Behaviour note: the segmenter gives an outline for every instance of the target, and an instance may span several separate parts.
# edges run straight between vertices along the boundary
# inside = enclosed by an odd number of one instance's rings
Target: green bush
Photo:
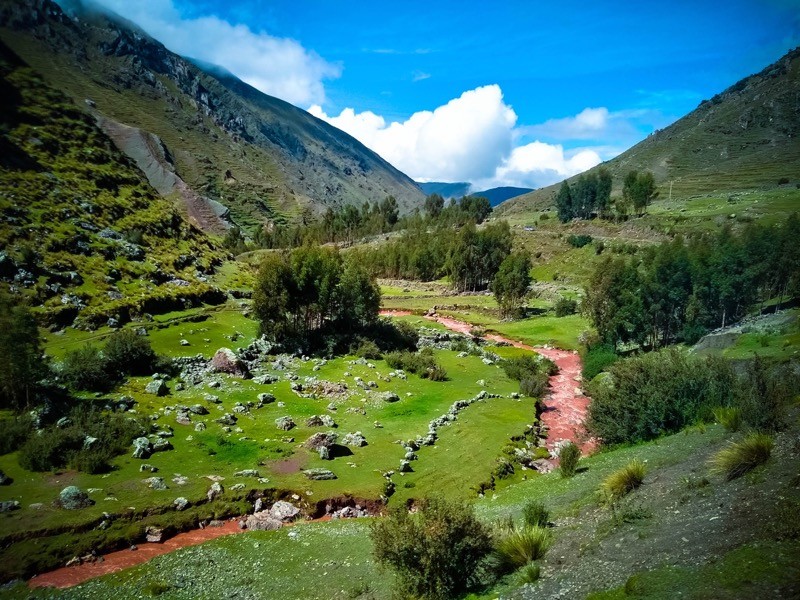
[[[502,366],[508,377],[520,381],[520,393],[526,396],[540,398],[547,393],[550,376],[558,373],[558,368],[553,362],[538,355],[525,355],[503,361]]]
[[[465,592],[474,581],[479,566],[491,550],[491,537],[486,527],[475,516],[471,505],[436,497],[422,500],[416,514],[410,514],[404,506],[392,508],[388,516],[382,519],[377,519],[371,524],[370,533],[376,561],[395,572],[397,589],[400,595],[433,600],[457,597]]]
[[[605,370],[617,361],[620,357],[610,345],[597,345],[584,350],[582,358],[583,358],[582,377],[584,381],[590,381],[600,373]]]
[[[592,434],[611,444],[653,439],[665,433],[674,432],[697,421],[711,419],[713,408],[732,405],[737,384],[731,365],[719,358],[701,358],[673,348],[617,361],[609,368],[611,378],[592,388],[593,399],[589,407],[588,428]]]
[[[400,369],[407,372],[417,374],[422,378],[426,378],[436,381],[443,381],[447,379],[446,371],[437,362],[431,349],[427,348],[421,351],[416,353],[408,351],[398,351],[387,353],[384,358],[388,366],[394,369]]]
[[[593,239],[591,235],[580,234],[578,235],[573,234],[567,237],[567,241],[569,245],[575,248],[581,248],[591,243]]]
[[[355,347],[350,350],[352,354],[361,358],[372,360],[380,360],[383,355],[375,342],[371,340],[361,339]]]
[[[642,485],[646,471],[644,464],[636,458],[624,467],[614,472],[602,481],[601,490],[606,497],[610,500],[616,500],[626,495]]]
[[[726,448],[717,453],[711,460],[712,471],[724,474],[728,481],[738,478],[762,464],[770,458],[774,443],[771,436],[763,433],[751,432],[741,442],[732,443]]]
[[[549,522],[549,512],[542,502],[532,500],[527,502],[523,509],[523,516],[525,525],[532,527],[536,526],[541,527],[546,527]]]
[[[540,579],[540,567],[536,564],[528,564],[520,569],[517,578],[517,584],[522,585],[534,583]]]
[[[562,317],[574,314],[577,312],[577,300],[561,297],[555,302],[554,308],[556,317]]]
[[[113,386],[113,380],[109,373],[105,359],[98,348],[87,344],[81,348],[66,353],[60,372],[62,380],[71,388],[76,390],[107,391]]]
[[[548,528],[527,525],[519,529],[515,528],[501,527],[495,532],[494,541],[495,550],[501,570],[507,572],[523,567],[536,560],[543,558],[552,543],[552,535]]]
[[[29,416],[19,416],[12,418],[4,419],[0,420],[0,456],[17,450],[33,433],[33,423]]]
[[[559,468],[562,478],[570,478],[575,475],[579,461],[581,457],[581,452],[579,447],[570,441],[562,447],[559,452]]]
[[[742,422],[742,412],[740,408],[736,407],[717,407],[712,411],[717,422],[721,424],[727,431],[734,432],[738,431],[740,429]]]
[[[786,424],[786,407],[798,388],[797,374],[790,367],[780,366],[770,366],[757,355],[750,363],[744,375],[740,378],[736,403],[741,410],[742,420],[756,430],[768,432],[780,430]]]
[[[104,346],[103,353],[107,370],[111,373],[121,375],[148,375],[152,373],[156,363],[157,357],[150,344],[149,340],[145,337],[137,335],[133,330],[125,329],[111,335]]]
[[[48,428],[41,433],[30,437],[20,450],[19,457],[19,464],[26,470],[38,472],[44,472],[66,467],[69,463],[71,457],[83,447],[83,437],[79,432],[72,429],[66,430],[55,428]]]

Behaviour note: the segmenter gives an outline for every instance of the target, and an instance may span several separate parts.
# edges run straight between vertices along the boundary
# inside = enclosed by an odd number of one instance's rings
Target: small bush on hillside
[[[374,341],[362,339],[350,350],[352,354],[361,358],[372,360],[380,360],[383,356],[380,350]]]
[[[597,345],[584,350],[582,358],[583,358],[582,377],[584,381],[590,381],[600,373],[605,370],[617,361],[620,357],[610,345]]]
[[[542,373],[538,373],[533,376],[527,377],[520,381],[519,391],[522,395],[534,398],[541,398],[548,392],[548,377]]]
[[[111,388],[113,381],[109,375],[103,355],[97,347],[88,344],[80,348],[66,353],[60,372],[61,378],[71,388],[77,390],[106,391]]]
[[[387,364],[394,369],[401,369],[407,372],[413,373],[418,375],[422,378],[428,378],[434,381],[444,381],[447,377],[446,371],[438,364],[431,349],[427,348],[419,352],[415,353],[407,351],[391,352],[386,354],[384,358]]]
[[[0,420],[0,456],[17,450],[33,433],[33,424],[31,419],[27,415],[6,419]]]
[[[591,243],[593,239],[591,235],[580,234],[578,235],[573,234],[573,235],[568,236],[567,241],[569,245],[575,248],[581,248]]]
[[[494,534],[494,547],[501,571],[509,572],[529,564],[544,557],[552,543],[552,535],[548,528],[528,525],[520,528],[499,527]]]
[[[519,570],[517,577],[517,584],[522,585],[534,583],[540,579],[540,567],[536,564],[529,564]]]
[[[716,454],[711,461],[712,471],[726,475],[726,480],[730,481],[743,475],[764,463],[770,458],[774,443],[771,436],[763,433],[752,432],[741,441],[730,445]]]
[[[44,472],[66,467],[71,456],[82,449],[84,437],[76,430],[63,430],[56,428],[49,428],[40,434],[31,436],[19,451],[19,464],[26,470],[38,472]]]
[[[577,300],[561,297],[556,302],[554,306],[555,316],[558,317],[562,317],[575,314],[577,310]]]
[[[520,393],[526,396],[540,398],[548,392],[549,376],[556,374],[558,370],[557,366],[551,361],[535,355],[525,355],[503,361],[502,366],[508,377],[520,381]]]
[[[771,367],[757,355],[749,365],[745,374],[739,379],[739,393],[735,404],[741,409],[743,421],[756,430],[768,432],[780,430],[786,424],[786,407],[793,395],[793,391],[798,389],[797,375],[790,369],[783,367]]]
[[[111,373],[119,375],[147,375],[152,373],[157,361],[157,357],[146,337],[140,336],[130,329],[125,329],[111,335],[104,346],[103,353],[107,370]]]
[[[742,413],[740,408],[736,407],[718,407],[712,411],[717,422],[721,424],[727,431],[734,432],[738,431],[740,429],[742,422]]]
[[[456,597],[464,593],[474,581],[475,573],[492,548],[490,532],[475,516],[471,505],[436,497],[422,500],[416,514],[411,514],[403,507],[394,507],[386,518],[375,520],[370,529],[376,561],[391,569],[396,574],[396,585],[401,595],[434,600]]]
[[[570,441],[562,447],[559,452],[559,468],[562,478],[570,478],[575,475],[579,461],[581,457],[581,452],[579,447]]]
[[[549,522],[549,512],[542,502],[531,500],[523,507],[523,515],[524,521],[527,526],[531,526],[546,527]]]
[[[624,467],[614,472],[605,479],[601,486],[601,490],[608,499],[615,500],[624,496],[642,485],[646,471],[644,464],[636,458]]]

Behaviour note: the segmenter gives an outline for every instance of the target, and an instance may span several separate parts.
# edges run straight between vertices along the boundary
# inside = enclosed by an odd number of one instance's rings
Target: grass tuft
[[[543,558],[552,544],[552,534],[547,528],[536,526],[526,526],[519,529],[510,529],[506,527],[502,527],[496,532],[494,545],[501,568],[510,571],[523,567],[536,560]]]
[[[601,490],[608,499],[613,500],[619,499],[642,485],[646,471],[646,469],[643,463],[635,458],[624,467],[614,472],[605,479],[601,486]]]
[[[756,432],[748,434],[741,442],[732,443],[726,448],[717,453],[711,460],[711,467],[714,472],[724,474],[727,482],[740,477],[764,463],[770,458],[774,443],[773,438],[769,435]]]
[[[581,456],[581,452],[578,446],[571,442],[563,446],[559,452],[559,467],[562,478],[570,478],[574,476],[577,470],[578,463]]]
[[[734,432],[738,431],[742,424],[742,413],[740,408],[736,407],[720,407],[714,409],[713,412],[716,421],[722,425],[727,431]]]
[[[537,527],[547,527],[549,520],[549,512],[542,502],[534,500],[530,500],[524,507],[523,512],[524,521],[526,526]]]

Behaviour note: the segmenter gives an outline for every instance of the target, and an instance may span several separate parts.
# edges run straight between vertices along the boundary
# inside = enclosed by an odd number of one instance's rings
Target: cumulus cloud
[[[328,62],[312,51],[305,48],[295,40],[273,36],[263,31],[254,31],[242,24],[233,24],[214,16],[183,18],[171,0],[97,0],[101,4],[135,23],[176,53],[222,66],[257,89],[303,107],[313,103],[322,103],[325,99],[323,80],[338,77],[341,71],[340,66]]]
[[[467,91],[432,111],[421,111],[413,114],[406,121],[388,123],[380,116],[368,111],[359,113],[348,107],[337,116],[328,116],[318,104],[309,108],[312,114],[349,133],[416,180],[468,181],[478,178],[491,177],[502,160],[511,154],[514,127],[517,119],[516,113],[504,101],[499,85],[488,85]]]
[[[586,108],[576,115],[563,118],[550,119],[540,124],[519,128],[518,133],[550,141],[584,140],[603,141],[612,140],[618,145],[628,147],[655,129],[661,128],[675,120],[655,109],[638,109],[610,111],[606,107]]]

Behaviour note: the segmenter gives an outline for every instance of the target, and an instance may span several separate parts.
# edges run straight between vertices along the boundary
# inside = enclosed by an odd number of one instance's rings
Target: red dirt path
[[[583,394],[581,387],[581,373],[582,367],[580,357],[576,352],[544,347],[535,347],[495,334],[487,334],[485,338],[492,341],[508,343],[515,347],[537,352],[551,360],[559,367],[559,372],[550,378],[549,383],[551,392],[544,400],[544,410],[540,418],[549,431],[546,447],[552,451],[558,441],[570,440],[580,447],[583,454],[591,453],[597,446],[596,440],[588,437],[584,425],[587,414],[590,398]],[[475,326],[452,318],[426,314],[425,318],[437,322],[451,330],[467,335]],[[411,311],[381,311],[382,316],[409,316]]]

